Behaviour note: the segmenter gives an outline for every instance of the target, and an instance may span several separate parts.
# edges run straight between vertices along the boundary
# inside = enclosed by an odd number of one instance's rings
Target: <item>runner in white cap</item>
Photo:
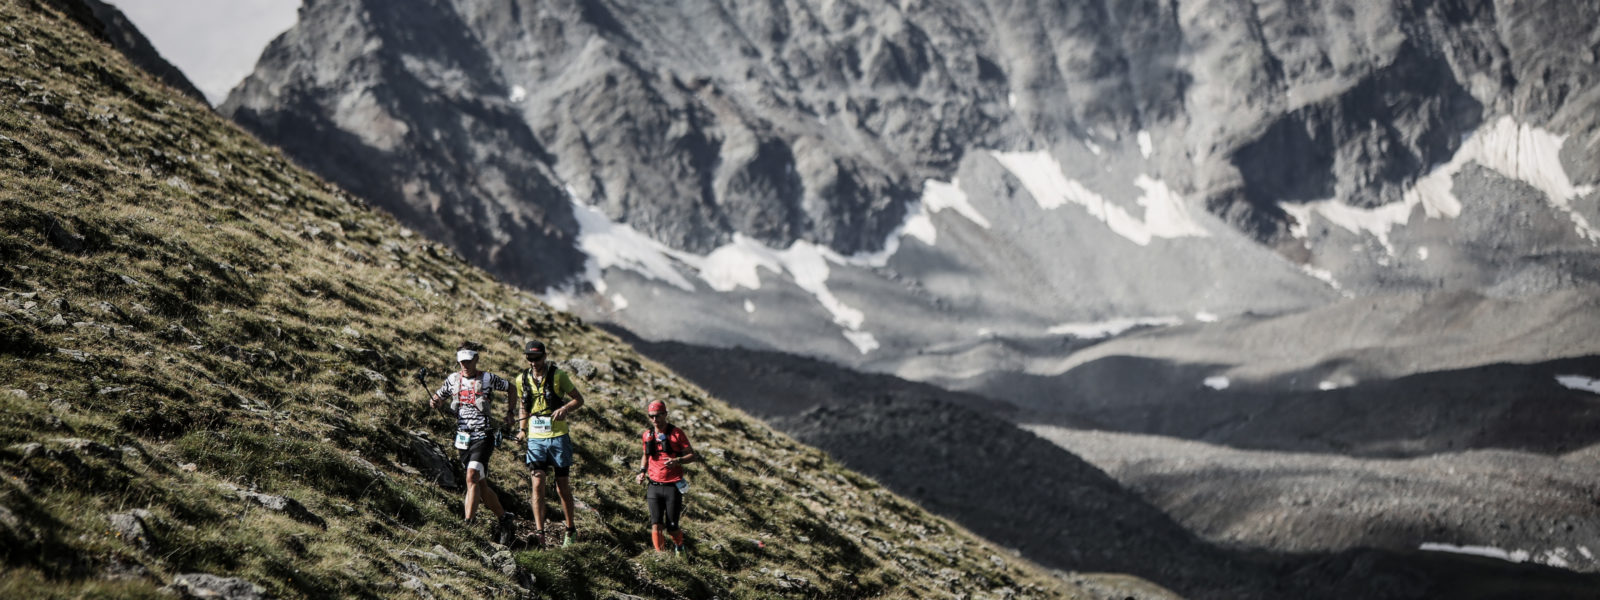
[[[464,519],[472,522],[476,505],[482,503],[498,516],[496,538],[502,545],[509,545],[514,531],[514,516],[503,508],[497,496],[487,483],[488,468],[495,441],[489,418],[494,391],[508,391],[512,384],[499,376],[478,370],[478,345],[472,342],[465,342],[457,348],[456,359],[462,370],[450,374],[442,386],[430,396],[430,407],[436,408],[448,398],[450,408],[457,418],[457,428],[454,445],[459,451],[466,470],[466,491],[464,501]],[[511,422],[510,409],[514,403],[507,402],[506,424]]]

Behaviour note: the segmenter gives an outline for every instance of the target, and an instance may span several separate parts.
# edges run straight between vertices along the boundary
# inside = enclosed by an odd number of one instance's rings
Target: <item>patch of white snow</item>
[[[1151,137],[1148,131],[1141,130],[1137,134],[1136,138],[1142,156],[1147,159],[1153,154],[1153,145]]]
[[[879,343],[871,333],[863,331],[851,330],[843,330],[842,332],[845,338],[855,346],[861,354],[865,355],[880,347]]]
[[[1429,255],[1429,251],[1427,247],[1418,247],[1417,250],[1418,259],[1423,261],[1427,260]]]
[[[1377,238],[1392,256],[1394,251],[1387,238],[1393,226],[1407,224],[1415,207],[1420,205],[1428,218],[1458,217],[1463,207],[1453,192],[1453,177],[1469,163],[1476,163],[1510,178],[1525,182],[1544,193],[1552,206],[1568,214],[1578,234],[1593,242],[1600,243],[1600,233],[1580,214],[1572,209],[1571,199],[1593,192],[1594,186],[1575,186],[1559,161],[1559,153],[1566,136],[1554,134],[1541,128],[1519,123],[1508,116],[1479,129],[1466,139],[1449,162],[1435,168],[1404,193],[1402,201],[1370,209],[1354,208],[1332,199],[1302,204],[1280,203],[1281,207],[1296,218],[1297,224],[1290,231],[1301,238],[1307,234],[1310,217],[1315,214],[1353,233],[1367,232]]]
[[[663,281],[686,291],[694,291],[694,285],[679,272],[671,259],[674,251],[626,225],[614,223],[598,209],[573,200],[573,208],[580,227],[579,247],[589,258],[588,278],[590,282],[600,282],[600,269],[621,267],[634,271],[650,279]],[[598,291],[605,291],[597,286]]]
[[[1461,546],[1439,543],[1424,543],[1418,548],[1423,551],[1434,551],[1481,556],[1500,559],[1511,562],[1524,562],[1527,557],[1527,553],[1523,551],[1510,552],[1497,548],[1485,546]]]
[[[1140,245],[1148,245],[1154,237],[1204,236],[1208,234],[1192,217],[1183,199],[1157,180],[1142,175],[1133,182],[1146,192],[1137,201],[1146,208],[1145,219],[1135,218],[1121,207],[1111,203],[1077,181],[1066,178],[1058,162],[1046,152],[991,152],[997,161],[1020,180],[1042,209],[1051,210],[1068,203],[1080,205],[1093,217],[1105,223],[1114,232]]]
[[[1600,394],[1600,380],[1580,375],[1561,375],[1556,377],[1557,382],[1567,388],[1599,394]]]
[[[748,299],[744,299],[743,306],[744,310],[748,313],[754,313],[756,308],[753,302]]]
[[[527,95],[527,90],[523,87],[519,85],[514,85],[511,90],[509,101],[515,103],[526,99]]]
[[[1182,320],[1176,317],[1146,317],[1144,318],[1122,318],[1099,322],[1064,323],[1048,328],[1047,333],[1054,335],[1068,335],[1082,339],[1098,339],[1113,336],[1134,328],[1142,326],[1171,326],[1181,324]]]
[[[1214,390],[1226,390],[1230,385],[1230,380],[1224,376],[1213,376],[1211,377],[1207,377],[1203,382],[1204,386]]]
[[[610,298],[613,308],[613,312],[624,310],[629,306],[627,299],[619,293],[614,293]]]
[[[925,180],[922,203],[929,213],[937,213],[945,209],[952,209],[974,223],[985,229],[991,228],[990,222],[971,205],[967,195],[959,188],[959,177],[948,183],[941,182],[931,179]]]
[[[1221,318],[1219,316],[1212,313],[1202,311],[1195,313],[1194,317],[1196,321],[1207,323],[1216,322]]]

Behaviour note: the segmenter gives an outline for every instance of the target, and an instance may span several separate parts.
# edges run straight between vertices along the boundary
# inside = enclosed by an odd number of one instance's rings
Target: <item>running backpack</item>
[[[677,428],[673,426],[668,431],[664,432],[666,437],[664,442],[658,442],[652,434],[651,430],[647,429],[643,431],[643,441],[646,446],[648,455],[653,455],[663,451],[663,445],[665,448],[665,453],[671,458],[677,458],[681,456],[682,452],[671,443],[671,435]]]
[[[532,407],[534,399],[531,391],[533,387],[531,378],[526,370],[518,375],[519,388],[522,392],[523,407],[536,416],[550,416],[559,405],[552,400],[559,400],[554,391],[554,383],[559,370],[552,361],[546,365],[546,371],[542,383],[542,394],[546,404],[543,413],[532,413]]]

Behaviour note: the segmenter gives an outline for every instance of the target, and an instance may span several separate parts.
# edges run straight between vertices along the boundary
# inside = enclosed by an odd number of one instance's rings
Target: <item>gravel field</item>
[[[1595,459],[1600,446],[1560,456],[1492,450],[1447,453],[1411,459],[1361,459],[1334,455],[1243,450],[1158,436],[1078,430],[1045,425],[1023,427],[1093,464],[1203,538],[1225,546],[1286,552],[1334,551],[1363,546],[1405,551],[1432,544],[1501,550],[1508,558],[1587,572],[1600,572],[1600,466]]]

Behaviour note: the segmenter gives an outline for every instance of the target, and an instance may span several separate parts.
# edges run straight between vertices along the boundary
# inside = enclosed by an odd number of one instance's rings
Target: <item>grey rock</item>
[[[432,592],[428,585],[422,581],[416,576],[408,576],[400,585],[404,588],[412,591],[422,598],[430,600],[436,597]]]
[[[591,379],[597,373],[598,369],[592,362],[585,359],[577,358],[567,360],[564,364],[567,370],[583,379]]]
[[[120,452],[110,446],[91,440],[76,438],[57,438],[49,441],[51,444],[60,446],[77,454],[85,454],[100,458],[120,458]]]
[[[36,442],[30,442],[22,444],[10,446],[9,448],[19,453],[24,461],[25,460],[32,458],[41,454],[44,450],[43,444]]]
[[[462,561],[461,557],[450,551],[440,544],[436,544],[431,549],[432,553],[445,559],[451,562],[460,562]]]
[[[422,471],[424,478],[428,481],[447,489],[457,489],[460,485],[454,473],[454,465],[439,446],[430,440],[413,434],[411,438],[410,445],[413,455],[417,462],[414,466]]]
[[[281,512],[297,520],[322,528],[326,528],[326,521],[313,513],[297,500],[283,496],[265,494],[242,490],[238,490],[237,494],[240,498],[250,501],[275,512]]]
[[[149,569],[139,562],[117,555],[113,554],[101,569],[101,577],[109,580],[118,581],[139,580],[151,577]]]
[[[162,589],[177,593],[180,597],[201,600],[267,600],[271,598],[261,586],[239,578],[223,577],[202,573],[188,573],[175,576],[170,584]]]
[[[111,529],[123,542],[135,547],[142,551],[148,551],[151,546],[151,536],[146,520],[152,517],[148,511],[140,510],[111,514],[107,516]]]
[[[22,519],[16,516],[12,510],[3,505],[0,505],[0,526],[11,532],[15,535],[28,531],[28,528]]]

